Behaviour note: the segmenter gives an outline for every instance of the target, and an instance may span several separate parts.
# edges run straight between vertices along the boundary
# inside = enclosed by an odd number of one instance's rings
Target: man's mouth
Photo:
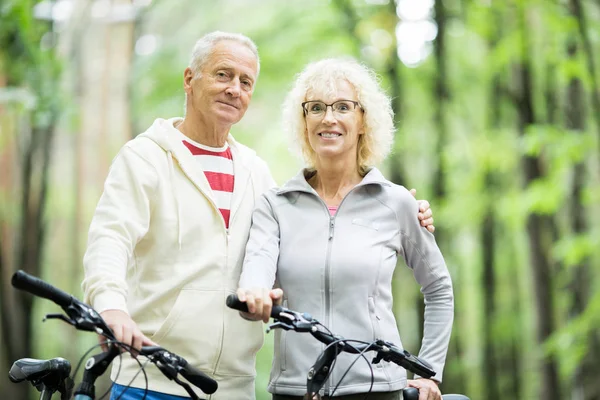
[[[218,103],[226,105],[233,108],[238,109],[238,107],[232,104],[226,102],[220,101],[218,101]]]

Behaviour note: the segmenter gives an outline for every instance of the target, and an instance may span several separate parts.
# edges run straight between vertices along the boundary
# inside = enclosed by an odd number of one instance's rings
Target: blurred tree
[[[572,388],[575,397],[587,400],[600,399],[600,382],[595,377],[600,376],[600,367],[597,361],[600,357],[600,344],[597,333],[592,331],[587,338],[587,351],[574,375],[574,381],[579,383]],[[586,209],[582,196],[588,176],[585,163],[585,154],[582,154],[574,163],[571,186],[570,217],[572,234],[577,237],[585,236],[589,229],[588,219],[586,215]],[[577,22],[579,37],[570,34],[566,50],[569,62],[578,63],[580,42],[586,50],[585,55],[587,61],[588,71],[592,79],[591,96],[593,112],[600,112],[600,103],[596,103],[598,96],[594,75],[593,60],[584,20],[582,5],[579,0],[570,0],[569,9],[571,14]],[[576,265],[567,266],[571,280],[569,287],[573,297],[569,312],[571,318],[575,319],[581,316],[589,306],[591,295],[592,274],[589,256],[583,256]],[[573,75],[569,80],[566,91],[565,114],[565,125],[567,134],[582,135],[586,132],[586,106],[584,85],[579,75]]]
[[[32,356],[32,313],[33,299],[31,295],[13,290],[10,286],[10,277],[15,270],[22,269],[34,275],[40,274],[42,264],[43,246],[46,234],[46,208],[48,185],[48,176],[53,144],[54,133],[60,110],[57,85],[61,67],[55,57],[54,48],[57,40],[51,24],[35,21],[32,11],[34,1],[0,2],[0,53],[2,72],[7,86],[2,90],[20,91],[31,97],[33,104],[26,105],[19,101],[8,105],[2,118],[10,118],[14,123],[7,131],[3,130],[2,147],[0,151],[11,154],[10,158],[16,165],[10,169],[20,177],[13,187],[4,187],[8,193],[17,196],[2,200],[5,207],[2,214],[0,237],[0,276],[2,320],[2,343],[3,365],[8,369],[16,359]],[[3,396],[12,399],[25,399],[30,387],[26,385],[10,385],[3,389]]]
[[[537,210],[530,210],[527,217],[526,226],[529,243],[530,255],[530,262],[534,278],[535,305],[537,322],[537,335],[540,346],[545,342],[556,328],[555,299],[553,287],[553,274],[550,258],[550,240],[546,234],[553,223],[552,216],[546,215]],[[515,68],[516,85],[519,89],[518,100],[518,131],[520,136],[525,136],[530,128],[534,126],[537,122],[534,106],[534,82],[532,76],[532,69],[531,36],[527,2],[520,0],[518,4],[516,17],[520,34],[520,59]],[[554,355],[546,355],[542,361],[540,398],[551,400],[557,400],[561,398],[561,388],[556,361]],[[523,154],[522,161],[525,186],[530,186],[543,177],[542,162],[537,156],[530,154]]]

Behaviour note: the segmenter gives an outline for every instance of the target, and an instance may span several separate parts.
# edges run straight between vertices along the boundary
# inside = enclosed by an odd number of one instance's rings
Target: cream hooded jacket
[[[209,399],[254,399],[255,356],[263,342],[262,323],[245,321],[225,306],[225,298],[237,288],[255,201],[274,183],[266,164],[250,149],[238,143],[229,135],[228,142],[232,151],[235,177],[231,207],[230,226],[227,231],[222,217],[213,200],[214,196],[207,180],[190,152],[182,143],[173,125],[178,119],[157,119],[149,129],[126,144],[114,160],[90,227],[87,250],[84,257],[85,278],[83,284],[86,302],[100,312],[113,309],[127,311],[145,335],[162,346],[184,357],[194,366],[218,380],[220,389]],[[186,396],[186,391],[166,378],[150,363],[146,369],[149,389],[165,393]],[[116,376],[120,361],[115,360],[111,378],[121,385],[128,385],[139,369],[137,362],[128,356],[123,358],[120,373]],[[145,388],[144,376],[140,372],[131,386]]]

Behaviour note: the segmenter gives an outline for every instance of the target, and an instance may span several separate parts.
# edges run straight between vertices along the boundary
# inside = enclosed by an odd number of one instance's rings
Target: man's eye
[[[228,76],[227,75],[225,72],[220,71],[216,73],[216,76],[220,78],[224,78]]]

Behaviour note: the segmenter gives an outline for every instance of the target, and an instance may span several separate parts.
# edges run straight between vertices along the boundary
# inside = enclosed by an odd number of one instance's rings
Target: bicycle
[[[371,363],[376,364],[382,361],[392,362],[424,378],[430,378],[436,374],[432,368],[427,362],[396,346],[392,343],[379,339],[369,343],[357,340],[347,339],[332,333],[322,324],[307,313],[302,313],[288,309],[278,305],[274,305],[271,312],[271,317],[275,321],[267,328],[267,333],[274,329],[292,330],[296,332],[308,332],[316,339],[326,345],[325,350],[320,354],[315,363],[307,373],[307,387],[305,399],[320,398],[319,392],[331,374],[336,358],[342,352],[352,353],[362,356],[367,352],[373,351],[377,353]],[[239,300],[236,294],[230,294],[226,300],[227,306],[238,311],[249,312],[246,303]],[[403,400],[418,400],[419,393],[417,388],[404,388],[403,393]],[[467,396],[456,394],[446,394],[441,397],[445,400],[469,400]],[[326,329],[326,331],[318,329],[320,327]],[[344,374],[340,380],[344,378]]]
[[[52,301],[61,307],[66,314],[48,314],[45,319],[59,319],[73,326],[78,330],[94,332],[107,338],[108,350],[90,357],[86,362],[82,380],[75,391],[74,400],[95,400],[95,380],[103,374],[114,359],[121,354],[121,349],[131,352],[131,348],[117,341],[112,331],[98,313],[91,307],[59,289],[40,279],[19,270],[13,276],[11,282],[13,287]],[[16,384],[28,380],[40,393],[40,400],[50,400],[55,392],[59,392],[62,400],[69,400],[74,383],[74,376],[70,378],[71,364],[63,358],[44,360],[25,358],[14,362],[9,372],[9,379]],[[157,366],[166,377],[183,387],[193,400],[201,400],[188,384],[180,380],[179,374],[206,394],[213,394],[218,388],[217,382],[207,375],[191,366],[184,358],[159,346],[144,346],[138,353]]]

